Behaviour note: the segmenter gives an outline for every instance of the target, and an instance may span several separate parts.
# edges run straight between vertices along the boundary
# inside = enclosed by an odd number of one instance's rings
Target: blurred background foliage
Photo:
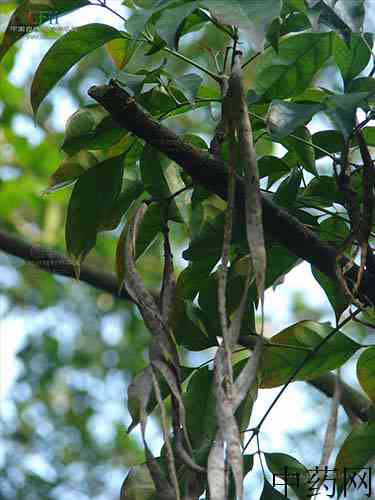
[[[128,466],[143,461],[143,452],[137,432],[127,436],[126,387],[131,378],[147,365],[145,354],[149,336],[137,311],[128,303],[69,279],[53,276],[0,252],[0,349],[22,330],[17,356],[17,375],[10,385],[2,379],[0,470],[0,499],[108,500],[116,497]],[[25,237],[29,241],[65,252],[64,223],[71,187],[46,196],[41,195],[48,185],[48,178],[57,168],[63,157],[61,150],[66,109],[72,111],[89,102],[86,92],[89,86],[106,82],[113,74],[114,66],[105,49],[97,50],[74,67],[44,102],[34,124],[29,103],[29,87],[36,64],[52,41],[53,35],[39,29],[40,39],[26,40],[10,50],[0,68],[0,223],[2,228]],[[212,54],[226,43],[216,30],[210,28],[183,39],[184,52],[187,56],[199,53],[204,65],[214,65]],[[170,119],[168,123],[179,133],[194,132],[203,136],[212,132],[215,122],[208,107]],[[102,270],[113,271],[117,231],[101,233],[96,246],[87,259],[87,263]],[[318,440],[317,451],[321,439],[318,419],[315,424],[289,434],[291,448],[307,465],[312,462],[311,446],[303,447],[312,440],[300,440],[300,433]],[[155,288],[159,282],[161,269],[160,240],[140,261],[140,270],[147,270],[148,285]],[[302,296],[295,297],[292,315],[295,319],[321,319],[326,311],[306,307]],[[299,382],[304,391],[310,390],[311,411],[319,412],[325,400],[321,394]],[[137,66],[142,58],[148,67],[158,66],[162,61],[160,53],[146,57],[140,49],[137,55]],[[183,74],[187,69],[183,62],[169,59],[168,70],[173,74]],[[1,20],[7,19],[17,2],[6,2],[0,5]],[[175,247],[182,248],[186,235],[172,227]],[[257,141],[258,152],[269,155],[270,142]],[[154,435],[157,443],[158,422],[155,418]],[[61,22],[72,22],[67,15]],[[32,59],[35,64],[28,64],[28,56]],[[127,70],[132,73],[131,62]]]

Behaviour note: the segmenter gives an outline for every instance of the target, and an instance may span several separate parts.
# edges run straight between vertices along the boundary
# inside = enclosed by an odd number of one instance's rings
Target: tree
[[[92,54],[110,82],[92,85],[87,94],[95,101],[82,105],[68,120],[61,148],[64,154],[46,189],[49,200],[64,200],[67,185],[73,185],[67,208],[64,238],[69,259],[54,250],[31,243],[26,230],[37,231],[47,213],[53,221],[53,204],[28,206],[17,213],[11,207],[21,195],[8,189],[8,219],[0,233],[0,249],[36,266],[21,270],[24,279],[35,286],[36,267],[87,283],[103,291],[101,307],[111,304],[110,294],[127,302],[132,315],[131,339],[139,353],[147,344],[149,363],[127,358],[128,365],[119,360],[124,350],[113,347],[96,367],[98,380],[113,365],[135,374],[128,388],[129,431],[140,424],[145,462],[132,469],[122,485],[121,499],[195,499],[204,494],[213,500],[244,497],[242,478],[252,470],[254,455],[246,453],[251,442],[258,442],[257,453],[272,474],[290,483],[287,495],[305,498],[324,483],[335,439],[338,407],[342,404],[352,426],[335,459],[337,496],[345,494],[354,481],[350,474],[364,474],[375,454],[372,403],[374,399],[373,371],[374,346],[364,342],[359,329],[350,337],[341,330],[354,319],[371,328],[375,297],[372,241],[374,172],[372,159],[374,84],[373,37],[364,24],[369,11],[364,2],[277,0],[246,2],[125,0],[129,15],[122,30],[101,22],[84,25],[57,38],[35,70],[30,92],[33,117],[49,137],[34,153],[33,166],[38,177],[45,180],[51,156],[58,161],[56,133],[48,129],[49,106],[42,103],[64,75],[83,58],[104,45],[117,71]],[[263,454],[258,446],[263,424],[287,386],[301,379],[332,398],[332,408],[315,483],[304,464],[281,452]],[[20,482],[10,466],[3,487],[6,497],[34,498],[41,494],[50,499],[65,491],[76,470],[67,471],[67,452],[77,453],[85,436],[81,465],[121,456],[121,445],[132,447],[133,458],[142,454],[117,423],[117,446],[101,457],[86,429],[93,410],[78,375],[73,398],[65,393],[65,403],[45,399],[44,413],[59,407],[70,425],[70,435],[63,434],[55,446],[59,470],[48,482],[32,473]],[[264,301],[264,290],[275,285],[303,259],[311,264],[313,273],[333,308],[335,325],[304,319],[268,338],[264,334],[264,311],[273,305]],[[16,41],[42,24],[84,7],[98,5],[124,20],[121,6],[114,10],[104,1],[74,0],[39,2],[24,0],[12,13],[0,47],[5,69],[13,67]],[[21,353],[26,367],[23,380],[39,370],[38,386],[49,389],[58,366],[63,377],[64,358],[55,335],[48,330],[39,342],[44,354],[35,370],[35,346],[27,345]],[[21,108],[23,94],[9,82],[1,90],[5,100],[3,133],[19,163],[31,151],[11,130],[14,108]],[[65,360],[85,369],[101,349],[97,339],[65,353]],[[145,431],[152,412],[159,410],[164,443],[160,456],[154,458]],[[280,386],[277,397],[259,422],[251,422],[252,409],[260,390]],[[336,370],[358,353],[357,378],[365,394],[344,383]],[[187,351],[214,349],[213,369],[184,365]],[[27,448],[35,438],[28,427],[44,421],[29,409],[17,431]],[[54,303],[68,285],[55,280],[47,285],[41,302]],[[98,319],[84,293],[70,299],[69,307],[87,307],[90,318]],[[263,498],[281,497],[264,472]],[[150,336],[146,336],[132,305],[136,305]],[[77,97],[80,78],[68,80]],[[116,276],[102,269],[114,262]],[[207,49],[205,58],[196,48],[198,42]],[[173,262],[183,249],[177,272]],[[97,495],[97,485],[93,482],[89,495]],[[262,317],[256,322],[255,309],[259,308]],[[204,123],[187,118],[190,112]],[[48,230],[39,239],[48,243]],[[80,77],[90,70],[81,65]],[[88,320],[85,328],[98,328]],[[62,246],[57,236],[51,243]],[[4,156],[5,167],[13,164]]]

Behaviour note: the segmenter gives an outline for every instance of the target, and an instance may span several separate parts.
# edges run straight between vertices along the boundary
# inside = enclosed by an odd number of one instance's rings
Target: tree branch
[[[112,80],[109,85],[91,87],[88,92],[90,96],[105,108],[119,124],[163,153],[182,167],[195,181],[222,198],[227,199],[227,169],[225,163],[219,158],[215,157],[207,152],[197,149],[186,143],[171,130],[161,124],[143,110],[127,92]],[[338,254],[335,248],[326,242],[320,240],[318,236],[285,210],[273,203],[269,196],[263,195],[262,200],[264,225],[266,232],[293,253],[307,261],[329,277],[337,281],[336,270],[336,261]],[[363,302],[375,304],[375,276],[367,270],[363,277],[359,292]],[[236,206],[240,215],[244,213],[244,187],[242,179],[238,177],[236,189]],[[352,289],[358,274],[358,266],[354,265],[346,275],[348,287]],[[341,263],[345,264],[342,258]]]
[[[340,403],[343,407],[349,417],[350,418],[354,416],[361,421],[365,421],[369,420],[371,403],[369,399],[358,391],[354,389],[343,381],[340,381],[341,387]],[[308,381],[308,383],[329,397],[333,397],[336,377],[333,373],[327,373],[319,377]]]
[[[69,260],[63,255],[58,252],[25,242],[20,238],[5,231],[0,229],[0,250],[10,255],[18,257],[42,270],[59,275],[68,277],[75,278],[74,268]],[[87,265],[82,264],[79,280],[88,284],[96,288],[112,294],[122,299],[132,301],[131,297],[123,290],[118,295],[118,283],[114,274],[106,273],[98,271]],[[363,421],[367,421],[369,417],[369,413],[370,403],[367,398],[346,384],[342,382],[342,396],[340,402],[349,416],[353,415],[357,418]],[[328,373],[316,379],[309,381],[309,383],[328,396],[332,398],[335,381],[335,375]],[[251,349],[251,336],[242,339],[244,345]]]
[[[39,268],[58,275],[75,278],[74,268],[71,262],[63,255],[58,252],[28,243],[18,237],[0,229],[0,250],[10,255],[16,256],[26,261]],[[132,301],[128,293],[123,290],[118,294],[118,282],[115,275],[99,271],[87,265],[83,264],[80,269],[80,273],[79,280],[120,298]]]

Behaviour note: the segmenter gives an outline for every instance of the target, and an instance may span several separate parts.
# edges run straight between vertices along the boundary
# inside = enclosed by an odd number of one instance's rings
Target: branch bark
[[[58,275],[75,278],[75,274],[73,266],[69,259],[60,253],[40,246],[28,243],[18,237],[0,229],[0,250],[9,254],[20,258],[41,269]],[[116,275],[99,271],[87,265],[83,264],[81,267],[79,280],[118,297],[126,300],[133,301],[127,292],[123,290],[118,294],[118,283]]]
[[[113,81],[107,85],[90,87],[88,94],[105,108],[119,124],[163,153],[183,168],[195,181],[222,198],[227,200],[227,187],[228,181],[226,165],[221,159],[187,144],[171,130],[164,126],[144,111],[127,92]],[[337,281],[336,272],[336,261],[338,254],[335,248],[326,242],[320,240],[318,236],[285,210],[273,203],[269,196],[262,195],[262,201],[264,226],[266,233],[282,244],[297,256],[307,261],[329,277]],[[367,271],[363,276],[359,292],[362,301],[368,304],[375,304],[375,275]],[[244,213],[245,200],[243,179],[238,178],[236,189],[236,206],[240,215]],[[352,289],[358,275],[358,266],[354,265],[346,275],[348,287]]]

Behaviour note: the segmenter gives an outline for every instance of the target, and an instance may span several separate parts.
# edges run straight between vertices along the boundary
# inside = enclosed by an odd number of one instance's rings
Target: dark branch
[[[20,238],[4,231],[0,229],[0,250],[9,254],[20,258],[39,268],[58,275],[75,278],[74,268],[71,262],[63,255],[55,251],[46,249],[42,247],[25,242]],[[130,296],[123,290],[118,294],[118,283],[115,275],[108,273],[98,271],[87,265],[82,264],[80,273],[79,280],[123,299],[132,300]]]
[[[353,416],[362,421],[366,421],[369,420],[370,414],[371,403],[368,398],[344,382],[340,380],[341,388],[341,392],[340,403],[343,407],[350,419]],[[317,389],[322,392],[328,397],[332,397],[334,393],[336,374],[328,373],[309,381],[309,384],[313,385]]]
[[[225,200],[227,196],[227,171],[225,163],[219,158],[213,156],[186,143],[172,131],[158,122],[144,111],[125,90],[118,86],[115,82],[111,81],[109,85],[91,87],[88,93],[110,113],[119,124],[141,138],[181,166],[195,181]],[[262,201],[264,224],[266,232],[297,256],[302,258],[330,277],[336,280],[336,261],[338,254],[334,247],[323,241],[298,220],[283,209],[274,204],[269,197],[264,196]],[[364,275],[359,292],[364,302],[375,304],[375,276],[367,271]],[[242,179],[238,178],[236,190],[237,194],[236,205],[240,214],[244,212],[244,188]],[[358,274],[358,266],[353,266],[346,275],[349,289],[352,289]],[[345,261],[341,259],[342,266]]]

